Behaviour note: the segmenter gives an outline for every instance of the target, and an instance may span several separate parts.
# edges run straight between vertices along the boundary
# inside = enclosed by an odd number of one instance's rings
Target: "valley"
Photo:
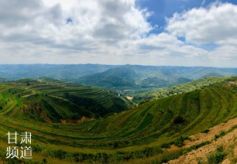
[[[213,82],[206,83],[201,80],[202,83],[194,82],[196,89],[184,91],[176,94],[157,98],[155,97],[136,105],[135,103],[123,96],[111,91],[99,88],[69,84],[63,82],[50,80],[22,80],[11,82],[5,82],[0,85],[0,98],[1,102],[0,121],[0,135],[1,133],[0,144],[1,160],[5,161],[5,151],[7,144],[5,135],[9,131],[28,131],[32,132],[32,136],[33,158],[31,162],[43,162],[54,163],[60,161],[60,163],[89,163],[93,162],[100,163],[162,163],[181,158],[192,150],[196,150],[210,144],[210,139],[198,142],[198,138],[194,145],[186,144],[194,136],[202,132],[212,132],[211,128],[235,118],[237,115],[237,78],[228,78],[218,79],[212,78]],[[179,87],[187,88],[191,88],[191,83]]]

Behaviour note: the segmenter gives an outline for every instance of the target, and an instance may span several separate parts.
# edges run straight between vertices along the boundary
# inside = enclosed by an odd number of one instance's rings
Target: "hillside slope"
[[[194,133],[203,130],[207,129],[212,126],[227,120],[236,116],[237,114],[236,90],[237,86],[231,85],[231,81],[227,82],[219,83],[190,92],[164,98],[144,103],[133,109],[101,120],[97,120],[91,121],[96,124],[93,124],[89,122],[85,122],[86,130],[85,129],[86,134],[89,128],[91,132],[99,134],[108,133],[120,139],[124,137],[122,140],[131,142],[130,145],[141,142],[149,142],[154,138],[166,136],[172,136],[179,133],[188,134]],[[116,122],[115,126],[108,123],[110,122]],[[125,142],[127,146],[129,144]]]
[[[102,163],[162,163],[176,158],[194,149],[204,146],[209,143],[198,143],[189,148],[173,149],[173,145],[180,147],[184,146],[184,142],[191,136],[201,132],[206,132],[209,128],[237,117],[237,79],[233,78],[194,91],[147,102],[126,111],[108,116],[108,117],[85,121],[75,124],[69,123],[65,124],[57,123],[52,124],[34,121],[33,125],[31,120],[22,120],[22,118],[12,117],[7,117],[6,113],[0,113],[0,135],[2,136],[9,130],[15,129],[21,131],[27,130],[32,132],[33,138],[34,155],[34,159],[39,161],[45,159],[51,163],[60,160],[60,163],[70,163],[74,162],[89,163],[95,162]],[[6,145],[6,139],[3,137],[0,140],[0,151],[4,160],[4,152]],[[9,111],[17,111],[10,107]]]
[[[125,67],[120,67],[116,68],[113,68],[101,73],[92,74],[92,75],[85,76],[79,79],[79,82],[89,85],[102,86],[102,87],[115,88],[121,88],[136,87],[135,81],[137,76],[135,70],[131,69],[133,68]]]
[[[118,96],[118,94],[111,91],[97,88],[66,84],[61,83],[56,81],[51,81],[21,80],[16,82],[6,83],[0,85],[0,104],[1,114],[16,118],[32,119],[35,120],[51,122],[70,121],[77,121],[83,118],[96,118],[100,117],[116,112],[120,112],[127,109],[130,104],[130,102],[121,96]]]
[[[169,161],[170,164],[175,164],[180,163],[184,164],[195,163],[222,163],[220,162],[229,163],[236,163],[237,161],[237,118],[235,118],[228,121],[229,122],[222,123],[212,128],[204,133],[202,133],[196,134],[192,136],[191,135],[189,140],[185,140],[184,143],[183,148],[187,148],[196,144],[207,143],[199,148],[195,149],[191,151],[180,156],[176,159]]]
[[[204,78],[196,80],[182,84],[177,85],[173,85],[169,87],[161,88],[156,88],[148,90],[143,90],[131,92],[130,93],[128,92],[127,94],[134,97],[133,101],[136,102],[141,102],[148,101],[152,99],[158,99],[175,95],[193,91],[219,82],[222,82],[229,78],[230,77],[206,77],[208,78]],[[126,92],[125,93],[126,95]]]

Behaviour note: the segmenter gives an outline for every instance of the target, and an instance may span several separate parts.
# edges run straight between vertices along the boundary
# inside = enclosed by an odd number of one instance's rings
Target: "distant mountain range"
[[[152,66],[130,65],[105,65],[89,64],[67,65],[49,65],[0,65],[0,75],[1,81],[6,80],[15,80],[27,78],[36,79],[44,77],[45,78],[50,78],[58,80],[62,80],[68,82],[77,83],[81,83],[87,85],[91,85],[103,87],[107,88],[129,90],[145,89],[165,87],[184,83],[205,77],[215,76],[230,76],[237,75],[237,68],[223,68],[201,67],[189,67],[167,66]]]

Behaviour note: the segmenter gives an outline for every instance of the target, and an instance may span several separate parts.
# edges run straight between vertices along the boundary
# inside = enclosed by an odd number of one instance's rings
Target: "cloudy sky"
[[[0,0],[0,64],[19,64],[36,63],[67,64],[88,63],[111,64],[133,64],[156,65],[206,66],[229,67],[237,67],[237,0],[137,0],[8,0]]]

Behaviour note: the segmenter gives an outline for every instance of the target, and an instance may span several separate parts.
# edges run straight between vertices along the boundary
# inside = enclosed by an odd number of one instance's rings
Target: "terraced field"
[[[187,153],[193,149],[205,145],[205,143],[194,145],[195,147],[178,149],[172,149],[172,144],[182,148],[184,141],[188,139],[188,136],[205,131],[216,125],[229,120],[237,116],[237,78],[232,78],[197,90],[147,102],[123,111],[130,103],[122,97],[117,97],[114,93],[106,91],[100,89],[91,91],[88,88],[72,86],[68,87],[63,84],[59,84],[55,85],[36,82],[28,83],[22,82],[0,85],[0,92],[1,111],[0,118],[0,144],[1,160],[4,161],[7,144],[6,132],[10,131],[28,131],[32,132],[33,138],[33,159],[31,162],[41,161],[44,163],[90,163],[94,162],[99,163],[159,163],[166,162]],[[93,102],[82,99],[84,95],[91,98]],[[96,102],[100,108],[89,107]],[[84,108],[80,107],[84,102]]]
[[[111,113],[120,112],[127,109],[131,104],[128,100],[121,96],[118,96],[117,93],[107,90],[91,87],[71,85],[53,81],[42,81],[24,80],[19,81],[0,85],[0,115],[7,115],[8,117],[31,119],[46,122],[58,122],[79,121],[83,118],[98,118],[107,115]]]

